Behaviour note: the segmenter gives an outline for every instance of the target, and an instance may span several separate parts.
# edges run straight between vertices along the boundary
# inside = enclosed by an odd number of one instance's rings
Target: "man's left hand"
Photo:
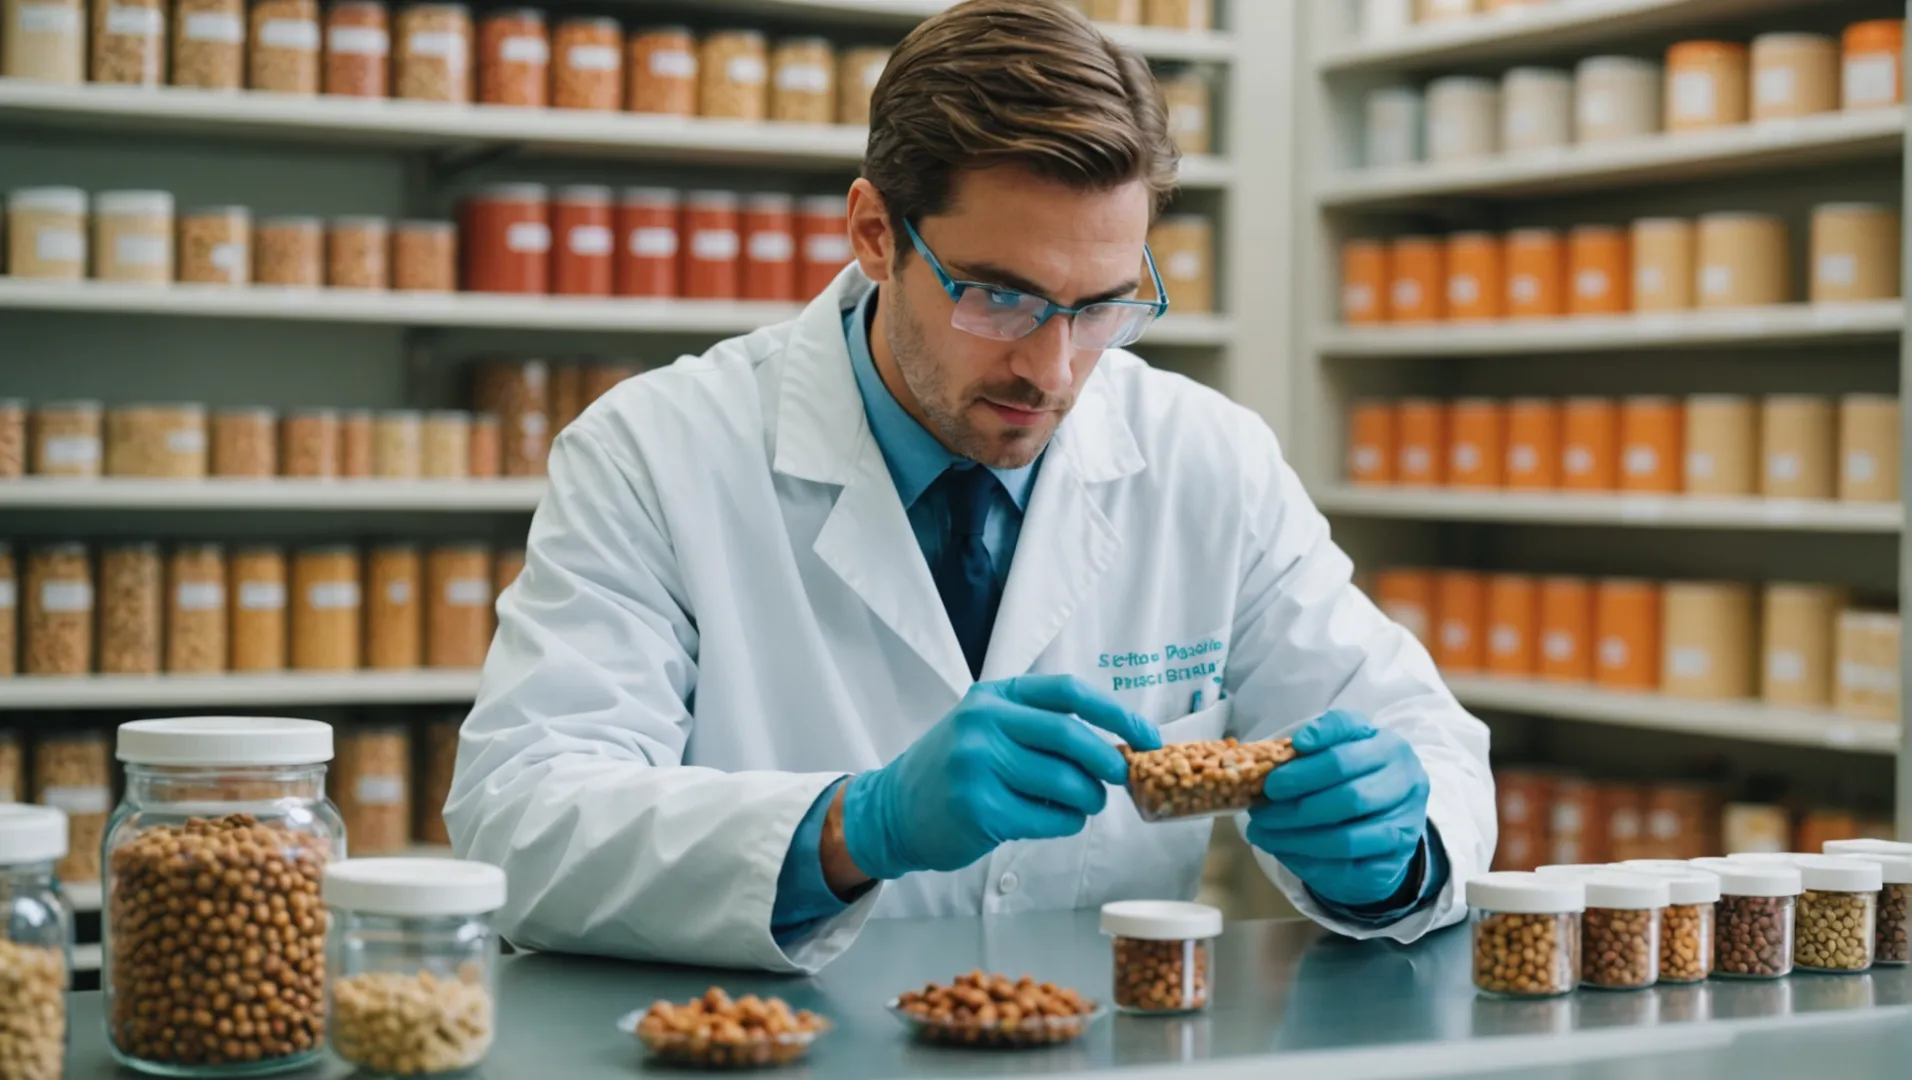
[[[1264,786],[1269,802],[1252,810],[1246,836],[1251,844],[1279,860],[1319,897],[1351,908],[1386,904],[1405,888],[1427,828],[1426,811],[1431,783],[1414,748],[1396,732],[1374,728],[1359,714],[1334,710],[1302,726],[1292,738],[1298,757],[1274,770]]]

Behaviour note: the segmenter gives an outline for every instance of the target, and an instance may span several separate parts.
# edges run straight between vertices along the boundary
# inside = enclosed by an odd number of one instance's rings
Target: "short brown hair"
[[[1104,191],[1138,179],[1146,182],[1160,211],[1174,187],[1179,155],[1168,132],[1167,111],[1158,85],[1144,59],[1110,41],[1086,17],[1055,0],[967,0],[922,23],[895,51],[874,91],[863,175],[882,193],[894,228],[947,210],[957,172],[1011,164],[1083,190]],[[898,243],[899,260],[910,246]]]

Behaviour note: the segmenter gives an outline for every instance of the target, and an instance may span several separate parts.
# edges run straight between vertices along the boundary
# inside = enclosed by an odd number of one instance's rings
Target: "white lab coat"
[[[525,572],[498,602],[499,624],[475,707],[463,729],[447,819],[458,854],[503,866],[512,886],[501,929],[527,947],[780,971],[815,971],[848,947],[868,917],[998,913],[1090,906],[1121,898],[1192,898],[1212,823],[1143,824],[1121,790],[1077,837],[1009,844],[961,872],[917,874],[883,885],[785,951],[770,930],[778,875],[799,820],[834,779],[891,761],[955,705],[973,681],[867,420],[848,356],[840,315],[871,286],[853,267],[799,316],[622,384],[555,440],[550,489],[532,524]],[[1273,859],[1262,866],[1303,912],[1344,933],[1409,941],[1464,915],[1459,883],[1487,869],[1496,834],[1487,732],[1444,688],[1425,650],[1351,584],[1351,567],[1259,417],[1201,386],[1114,351],[1105,356],[1050,445],[1030,501],[983,671],[985,681],[1028,672],[1078,674],[1160,725],[1166,740],[1275,736],[1335,706],[1361,711],[1414,744],[1433,783],[1430,806],[1452,873],[1438,902],[1382,931],[1335,924]],[[1224,677],[1228,701],[1216,707],[1214,676]]]

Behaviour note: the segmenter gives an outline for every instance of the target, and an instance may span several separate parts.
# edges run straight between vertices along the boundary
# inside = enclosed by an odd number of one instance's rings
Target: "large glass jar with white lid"
[[[325,1013],[325,914],[320,892],[324,867],[347,853],[340,813],[325,795],[326,764],[333,756],[333,729],[317,721],[250,717],[200,717],[133,721],[118,730],[117,757],[125,764],[125,794],[107,829],[102,983],[109,1046],[117,1061],[141,1071],[162,1076],[207,1077],[264,1075],[309,1064],[321,1054]]]
[[[500,948],[491,917],[506,901],[506,879],[501,869],[481,863],[440,859],[385,858],[348,860],[326,868],[323,895],[332,920],[327,954],[330,969],[329,1042],[334,1053],[370,1077],[440,1076],[471,1069],[483,1061],[493,1041],[496,1021],[494,971]]]
[[[55,863],[68,853],[67,817],[59,810],[36,806],[0,804],[0,1022],[0,1074],[14,1080],[60,1080],[67,1041],[66,1004],[72,933],[71,912],[53,874]]]

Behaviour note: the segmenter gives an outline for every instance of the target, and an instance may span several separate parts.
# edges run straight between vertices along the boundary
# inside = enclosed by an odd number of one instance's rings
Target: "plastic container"
[[[394,96],[402,99],[451,103],[469,103],[473,96],[473,29],[469,8],[459,3],[413,3],[402,9],[396,21],[396,48],[394,58]]]
[[[287,664],[287,563],[281,550],[270,547],[247,547],[234,550],[228,560],[230,620],[230,670],[237,672],[262,672],[283,670]]]
[[[1746,123],[1749,117],[1749,54],[1746,46],[1733,42],[1697,40],[1674,44],[1667,52],[1664,129],[1670,134]]]
[[[472,417],[470,413],[456,410],[437,410],[427,414],[424,423],[421,475],[428,479],[463,479],[469,476]]]
[[[1523,229],[1510,232],[1505,241],[1506,289],[1506,314],[1509,319],[1550,318],[1565,315],[1567,308],[1567,248],[1558,232],[1550,229]]]
[[[1636,220],[1631,227],[1631,246],[1633,309],[1642,314],[1688,310],[1693,307],[1695,294],[1695,242],[1692,222],[1677,218],[1649,218]]]
[[[587,296],[610,296],[613,286],[615,239],[611,188],[596,186],[572,186],[557,189],[552,204],[551,218],[554,244],[550,277],[553,292],[560,295]]]
[[[62,186],[14,189],[7,197],[7,275],[18,278],[77,281],[85,277],[88,262],[87,241],[88,196],[81,189]]]
[[[1570,993],[1578,983],[1582,966],[1581,914],[1586,908],[1586,887],[1580,879],[1571,877],[1543,877],[1535,873],[1495,872],[1472,879],[1464,885],[1470,913],[1474,985],[1483,995],[1512,998],[1550,997]]]
[[[551,41],[543,10],[535,8],[511,8],[488,13],[478,25],[477,99],[482,103],[527,108],[545,108],[549,99]]]
[[[1774,395],[1762,400],[1760,408],[1760,494],[1772,498],[1828,500],[1836,496],[1838,471],[1835,403],[1831,399],[1797,395]]]
[[[457,228],[453,222],[432,220],[405,220],[394,226],[391,233],[391,288],[407,292],[451,292],[457,289],[458,257]]]
[[[1662,912],[1670,902],[1670,883],[1661,877],[1619,872],[1600,872],[1585,876],[1586,908],[1582,921],[1583,948],[1582,985],[1602,989],[1620,990],[1643,989],[1659,980]]]
[[[421,667],[423,657],[423,564],[418,547],[411,545],[391,545],[373,549],[367,556],[365,602],[366,620],[365,666],[372,669],[405,670]]]
[[[335,475],[341,478],[352,479],[370,478],[373,474],[374,436],[375,423],[370,409],[352,409],[340,414]]]
[[[1388,618],[1399,624],[1425,645],[1431,646],[1437,626],[1436,581],[1434,574],[1426,571],[1406,569],[1380,571],[1375,577],[1375,602]]]
[[[1397,237],[1391,244],[1389,254],[1388,320],[1392,322],[1403,323],[1440,321],[1446,317],[1446,285],[1445,244],[1437,238],[1422,236]]]
[[[1757,493],[1759,483],[1758,406],[1752,398],[1728,395],[1702,395],[1686,399],[1683,444],[1685,448],[1684,489],[1687,494],[1746,497]]]
[[[1502,152],[1510,154],[1549,150],[1569,146],[1574,140],[1574,77],[1566,71],[1543,68],[1524,67],[1511,70],[1503,77],[1500,93],[1502,110],[1499,142]]]
[[[1815,206],[1811,220],[1810,243],[1811,266],[1809,299],[1817,304],[1892,299],[1900,296],[1901,272],[1901,238],[1900,215],[1885,205],[1843,203]]]
[[[68,854],[68,820],[56,809],[33,806],[0,805],[0,899],[0,973],[0,1014],[9,1018],[9,1030],[3,1042],[9,1072],[24,1079],[62,1077],[67,1039],[67,993],[74,920],[66,895],[55,881],[54,868]]]
[[[675,190],[655,188],[627,188],[621,192],[615,214],[614,290],[617,295],[628,297],[672,297],[678,292],[679,232],[679,200]]]
[[[1912,902],[1912,854],[1866,850],[1861,847],[1842,852],[1848,857],[1878,864],[1882,874],[1882,884],[1877,907],[1874,964],[1882,966],[1902,966],[1912,961]],[[1826,854],[1842,854],[1834,848],[1842,841],[1830,841],[1825,844]]]
[[[1719,876],[1676,860],[1632,860],[1619,865],[1622,870],[1666,878],[1670,894],[1662,922],[1659,980],[1662,984],[1696,983],[1704,980],[1712,973],[1715,957],[1715,907],[1721,896]]]
[[[1504,317],[1505,290],[1502,286],[1505,276],[1501,241],[1496,235],[1484,232],[1455,233],[1447,241],[1446,259],[1448,319],[1455,321],[1493,321]]]
[[[1632,280],[1630,243],[1628,232],[1615,226],[1577,226],[1569,235],[1569,279],[1571,283],[1568,310],[1571,315],[1609,315],[1629,312],[1632,308],[1631,285]]]
[[[1835,634],[1836,678],[1833,703],[1835,712],[1858,719],[1894,723],[1901,717],[1901,617],[1896,613],[1848,610],[1839,613]]]
[[[227,571],[224,550],[217,544],[195,544],[176,547],[169,558],[167,578],[167,630],[165,670],[170,673],[205,674],[224,672],[227,667],[229,647],[227,637],[229,618],[226,584]]]
[[[357,859],[327,868],[322,893],[331,915],[326,956],[330,972],[328,1041],[333,1054],[371,1075],[443,1075],[479,1067],[493,1042],[496,1024],[495,965],[501,948],[490,917],[506,902],[506,878],[499,868],[471,861],[395,859]]]
[[[548,366],[540,361],[490,363],[480,368],[477,377],[475,398],[480,411],[498,416],[500,473],[506,476],[543,476],[549,447],[550,411]],[[480,438],[474,437],[474,460],[478,455]],[[483,425],[474,425],[475,437]]]
[[[1426,89],[1427,159],[1435,163],[1448,163],[1488,158],[1498,153],[1501,105],[1499,89],[1491,80],[1468,76],[1450,76],[1433,80]]]
[[[209,458],[206,409],[198,404],[131,405],[111,410],[106,417],[105,473],[114,477],[185,479],[204,479],[208,474]]]
[[[358,551],[349,545],[332,545],[303,549],[294,558],[291,574],[291,667],[298,670],[319,671],[355,670],[361,665],[360,615],[362,606]]]
[[[1495,489],[1502,486],[1504,461],[1504,411],[1499,401],[1485,398],[1468,398],[1454,401],[1450,407],[1447,483],[1456,488]]]
[[[819,296],[827,290],[851,260],[853,254],[847,231],[847,221],[844,200],[837,196],[807,197],[799,202],[797,228],[799,252],[799,296],[806,300]]]
[[[491,639],[493,594],[489,549],[483,545],[457,545],[434,548],[427,559],[426,666],[437,668],[475,669],[482,667]]]
[[[1432,652],[1437,665],[1445,672],[1463,674],[1477,672],[1484,665],[1485,637],[1486,580],[1484,576],[1473,572],[1449,570],[1436,574],[1436,633]]]
[[[171,83],[176,86],[223,91],[239,91],[244,84],[246,14],[244,0],[177,0],[173,13],[171,69]]]
[[[330,776],[330,791],[345,824],[355,857],[400,853],[410,842],[411,798],[411,763],[409,733],[404,727],[356,727],[338,734],[337,755]]]
[[[80,0],[6,0],[3,10],[4,22],[0,24],[0,73],[7,77],[76,86],[84,81],[86,61],[85,6]]]
[[[552,36],[552,106],[565,109],[601,111],[616,111],[621,108],[624,90],[622,29],[615,19],[604,17],[572,16],[560,20]]]
[[[1833,37],[1802,33],[1765,33],[1754,38],[1751,45],[1752,91],[1751,118],[1756,122],[1791,119],[1840,109],[1840,45]]]
[[[1872,967],[1876,942],[1877,904],[1883,884],[1883,868],[1879,863],[1851,857],[1800,855],[1795,860],[1801,874],[1803,890],[1798,902],[1797,927],[1793,954],[1794,966],[1802,971],[1855,972]]]
[[[1410,487],[1440,486],[1445,483],[1445,466],[1448,455],[1447,427],[1448,419],[1446,403],[1429,399],[1402,399],[1397,406],[1398,457],[1395,483]]]
[[[1182,155],[1206,155],[1214,150],[1214,129],[1211,86],[1207,77],[1196,70],[1177,74],[1166,74],[1159,79],[1169,120],[1169,135]],[[867,114],[860,122],[867,123]],[[839,120],[846,124],[854,121]],[[832,102],[833,113],[837,106]]]
[[[1781,583],[1766,584],[1761,600],[1761,699],[1770,705],[1824,709],[1832,705],[1837,616],[1849,601],[1845,590],[1834,587]]]
[[[1498,574],[1487,577],[1487,600],[1485,669],[1490,674],[1529,679],[1536,674],[1538,641],[1538,594],[1535,579],[1523,575]]]
[[[299,409],[288,413],[281,425],[281,459],[284,476],[291,478],[330,478],[338,475],[340,432],[339,413],[330,409]]]
[[[165,608],[162,561],[157,544],[150,543],[113,545],[101,550],[99,569],[99,671],[111,675],[154,675],[161,670],[162,642]]]
[[[320,218],[308,216],[283,216],[261,219],[253,231],[253,283],[285,287],[318,288],[324,283],[326,269],[324,225]]]
[[[1504,485],[1510,490],[1541,491],[1554,489],[1559,483],[1561,411],[1558,402],[1547,398],[1516,398],[1506,404],[1506,420]]]
[[[1855,394],[1842,397],[1838,402],[1839,462],[1838,497],[1843,501],[1872,502],[1894,502],[1900,498],[1900,407],[1898,399],[1892,396]]]
[[[1790,272],[1786,227],[1779,218],[1761,214],[1719,213],[1701,216],[1697,236],[1698,268],[1698,306],[1707,309],[1783,304],[1791,298]]]
[[[90,82],[106,84],[158,85],[164,82],[165,45],[168,25],[167,7],[163,0],[92,0]]]
[[[888,64],[891,53],[888,48],[864,46],[845,50],[841,55],[837,80],[839,97],[837,122],[845,125],[868,126],[874,92]],[[1175,127],[1175,118],[1171,115],[1171,129]]]
[[[1619,466],[1619,411],[1615,401],[1606,398],[1574,397],[1566,399],[1562,407],[1561,474],[1560,489],[1569,491],[1608,492],[1618,488]]]
[[[1364,143],[1363,164],[1370,169],[1393,168],[1419,163],[1425,156],[1424,141],[1427,127],[1424,98],[1419,90],[1409,87],[1383,87],[1369,92],[1364,99]]]
[[[389,230],[386,220],[378,217],[354,216],[333,219],[326,233],[327,262],[326,282],[329,287],[363,290],[385,290],[390,284],[389,249]]]
[[[418,410],[386,410],[377,414],[373,428],[373,476],[382,479],[418,479],[422,473],[423,439],[423,416]]]
[[[1667,582],[1662,592],[1662,692],[1672,697],[1708,700],[1747,699],[1757,695],[1755,656],[1755,593],[1749,585],[1724,582]]]
[[[835,123],[837,111],[836,77],[837,65],[835,50],[827,37],[800,37],[779,42],[770,58],[771,74],[770,119],[777,122],[819,124]]]
[[[1349,414],[1349,449],[1347,476],[1351,483],[1367,486],[1386,485],[1394,481],[1394,468],[1397,457],[1395,410],[1391,403],[1380,401],[1364,401],[1355,403]]]
[[[1593,587],[1585,578],[1549,577],[1541,580],[1539,590],[1539,674],[1542,679],[1565,682],[1591,682],[1594,674]]]
[[[542,185],[516,183],[489,186],[474,194],[463,203],[461,232],[464,242],[465,287],[471,291],[540,294],[549,292],[549,267],[552,236],[548,189]]]
[[[252,276],[250,246],[251,222],[249,211],[243,207],[215,207],[195,209],[179,215],[178,264],[177,278],[181,283],[242,286],[248,284]]]
[[[1635,396],[1622,399],[1619,415],[1620,465],[1618,486],[1621,491],[1648,494],[1678,494],[1683,488],[1683,450],[1684,418],[1682,405],[1676,398],[1655,396]]]
[[[741,255],[742,251],[740,201],[735,193],[716,191],[688,192],[684,200],[680,235],[682,239],[680,282],[683,296],[692,299],[737,299],[741,292]]]
[[[1893,106],[1903,101],[1904,22],[1898,19],[1882,19],[1855,23],[1847,27],[1843,34],[1842,99],[1846,111]]]
[[[1119,748],[1128,762],[1128,792],[1142,821],[1154,823],[1231,815],[1265,803],[1264,785],[1270,772],[1296,756],[1289,739],[1275,739],[1243,743],[1231,738],[1201,742],[1173,743],[1155,751],[1136,751],[1126,746]]]
[[[325,13],[325,43],[322,84],[324,94],[368,98],[388,97],[391,42],[390,14],[384,0],[338,0],[328,6]]]
[[[103,411],[99,402],[88,400],[44,403],[32,412],[30,428],[30,464],[33,475],[74,479],[98,477],[103,459]]]
[[[1357,239],[1344,242],[1341,249],[1341,276],[1340,307],[1343,324],[1356,326],[1384,324],[1389,318],[1389,288],[1391,280],[1388,244],[1382,240]],[[1453,291],[1453,280],[1449,279],[1449,292]]]
[[[696,40],[690,30],[682,27],[656,27],[634,33],[628,38],[626,68],[628,79],[627,107],[631,112],[689,117],[696,115],[699,84],[699,60]]]
[[[173,197],[164,191],[116,191],[101,193],[94,198],[93,275],[99,280],[135,284],[162,285],[172,281],[174,261]]]
[[[1209,1005],[1213,971],[1211,942],[1223,932],[1223,916],[1220,910],[1200,904],[1164,901],[1128,901],[1105,904],[1101,910],[1101,932],[1112,939],[1114,1000],[1118,1011],[1135,1014],[1167,1014],[1200,1011]]]
[[[1639,138],[1661,130],[1663,69],[1657,62],[1622,56],[1597,56],[1582,60],[1575,70],[1575,139],[1580,144],[1595,144]]]
[[[1598,581],[1594,597],[1595,684],[1615,690],[1657,691],[1660,683],[1660,661],[1661,597],[1659,585],[1645,580],[1613,578]]]
[[[794,200],[788,194],[760,193],[749,196],[745,201],[741,222],[743,243],[742,298],[750,301],[791,302],[798,300],[798,267],[796,259],[795,217]]]
[[[766,42],[762,34],[746,30],[729,30],[710,34],[701,44],[699,60],[699,113],[706,118],[761,121],[768,117],[768,55]]]
[[[125,764],[125,794],[113,815],[105,843],[109,870],[104,936],[104,1007],[110,1051],[123,1064],[162,1075],[215,1075],[265,1066],[290,1069],[318,1059],[326,1016],[325,913],[319,898],[324,866],[347,855],[343,824],[324,792],[325,763],[333,756],[331,727],[314,721],[223,717],[136,721],[119,727],[117,756]],[[213,971],[247,972],[254,939],[213,920],[185,922],[177,911],[219,910],[251,895],[254,913],[269,913],[276,966],[252,993],[203,993],[182,984],[173,958],[195,952]],[[276,1004],[270,1026],[258,1024],[252,1005],[267,985]],[[175,870],[182,858],[222,867],[222,872],[181,876]]]
[[[248,52],[248,87],[253,90],[308,96],[315,95],[321,90],[321,27],[317,0],[260,0],[252,5]]]

